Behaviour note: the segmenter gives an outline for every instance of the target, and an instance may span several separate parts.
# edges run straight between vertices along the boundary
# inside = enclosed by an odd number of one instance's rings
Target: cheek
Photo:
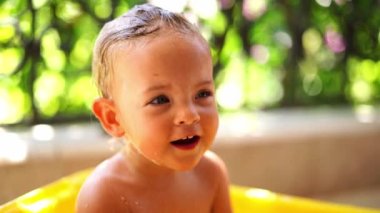
[[[145,118],[140,120],[140,122],[135,127],[138,132],[134,140],[140,140],[137,142],[140,149],[145,156],[150,159],[157,160],[159,163],[158,157],[162,154],[162,150],[167,146],[170,139],[170,135],[172,131],[170,123],[161,118],[162,119],[154,118]]]
[[[136,127],[136,128],[141,134],[145,134],[141,137],[152,139],[163,138],[165,139],[167,135],[171,131],[172,123],[166,116],[160,115],[150,116],[149,113],[143,113],[139,116],[139,121]]]
[[[203,117],[203,127],[207,129],[209,135],[214,137],[218,128],[219,124],[219,118],[217,110],[214,107],[213,109],[209,109],[206,111],[204,113],[202,117]]]

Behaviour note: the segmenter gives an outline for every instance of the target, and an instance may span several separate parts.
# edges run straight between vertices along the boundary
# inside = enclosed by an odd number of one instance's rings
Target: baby
[[[76,210],[80,212],[92,213],[101,212],[178,212],[182,213],[217,212],[232,212],[229,197],[229,185],[226,168],[221,159],[208,150],[213,142],[218,126],[218,114],[215,99],[215,90],[213,80],[213,66],[209,47],[196,28],[180,15],[146,4],[135,7],[125,14],[107,23],[101,31],[94,48],[93,71],[96,82],[102,96],[93,102],[93,111],[107,133],[117,138],[124,138],[125,144],[121,151],[98,166],[85,182],[78,196]]]

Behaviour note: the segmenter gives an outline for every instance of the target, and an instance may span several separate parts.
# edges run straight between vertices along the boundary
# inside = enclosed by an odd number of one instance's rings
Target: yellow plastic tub
[[[231,198],[234,212],[239,213],[247,213],[251,212],[266,213],[277,213],[281,212],[298,213],[380,213],[380,210],[362,208],[350,206],[333,204],[314,200],[301,198],[274,193],[266,190],[236,186],[231,186]],[[3,205],[0,208],[0,213],[35,212],[39,212],[69,213],[74,211],[76,197],[81,185],[91,170],[85,170],[63,178],[44,187],[38,188]]]

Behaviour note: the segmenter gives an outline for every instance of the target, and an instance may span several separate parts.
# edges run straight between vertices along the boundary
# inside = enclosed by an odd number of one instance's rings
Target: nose
[[[191,125],[200,121],[200,116],[196,108],[193,104],[186,104],[188,105],[183,105],[178,108],[177,111],[175,119],[175,124],[178,125]]]

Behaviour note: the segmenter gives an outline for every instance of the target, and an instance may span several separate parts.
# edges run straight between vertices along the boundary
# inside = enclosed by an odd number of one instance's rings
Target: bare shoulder
[[[212,208],[213,208],[212,212],[225,212],[227,213],[232,212],[230,200],[229,187],[229,183],[228,172],[224,162],[219,156],[212,152],[210,151],[205,153],[204,157],[201,162],[201,166],[205,168],[208,172],[207,173],[212,176],[213,181],[217,184],[215,190]]]
[[[76,212],[80,213],[83,212],[101,212],[105,210],[107,206],[111,205],[111,202],[109,198],[110,193],[107,187],[107,182],[106,177],[98,177],[94,174],[90,175],[81,188],[77,198],[76,208]]]
[[[211,151],[207,151],[204,155],[204,156],[201,162],[205,167],[209,167],[206,169],[209,170],[211,169],[214,174],[215,172],[220,175],[227,176],[228,176],[227,168],[226,167],[224,162],[218,155]]]
[[[109,159],[97,166],[93,172],[86,180],[81,188],[77,198],[76,207],[76,212],[80,213],[83,212],[107,212],[111,209],[118,209],[122,208],[123,212],[129,212],[127,206],[128,205],[120,205],[128,199],[121,196],[119,190],[121,183],[117,175],[114,175],[115,171],[115,165],[113,165],[113,159]],[[120,197],[125,198],[120,201]]]

